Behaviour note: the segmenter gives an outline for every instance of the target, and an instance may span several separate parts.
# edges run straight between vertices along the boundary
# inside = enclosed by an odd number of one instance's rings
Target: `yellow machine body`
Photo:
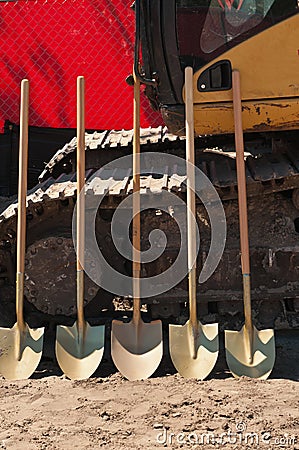
[[[245,132],[257,132],[298,129],[299,125],[299,15],[296,15],[250,38],[224,53],[194,74],[194,106],[195,128],[196,133],[200,135],[207,134],[218,134],[233,133],[234,129],[232,98],[232,90],[223,90],[208,92],[202,92],[197,89],[198,81],[201,74],[214,63],[223,60],[227,60],[231,62],[232,69],[238,69],[241,75],[243,124]],[[294,36],[291,41],[289,35]]]

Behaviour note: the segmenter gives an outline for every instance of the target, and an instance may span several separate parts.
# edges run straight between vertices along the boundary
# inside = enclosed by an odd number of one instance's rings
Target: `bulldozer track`
[[[252,240],[253,264],[262,265],[265,272],[253,287],[254,311],[260,322],[275,321],[277,328],[293,328],[298,326],[299,294],[298,272],[299,250],[296,226],[298,213],[299,160],[292,145],[287,145],[284,153],[248,153],[251,147],[259,145],[252,141],[247,149],[246,167],[249,208],[252,212],[254,224],[265,211],[265,205],[272,203],[269,209],[269,223],[272,231],[264,236],[256,232]],[[58,264],[63,246],[65,258],[74,257],[71,238],[70,225],[76,194],[75,152],[76,148],[75,138],[55,154],[40,177],[40,183],[27,193],[27,222],[28,228],[27,251],[27,279],[25,285],[26,297],[32,313],[41,312],[48,316],[69,317],[75,313],[73,296],[69,294],[75,290],[75,279],[70,281],[66,290],[70,301],[63,302],[60,296],[52,303],[43,290],[34,287],[42,282],[42,278],[38,278],[38,271],[44,276],[52,264],[53,280],[60,276]],[[226,145],[225,151],[207,144],[207,139],[196,139],[197,165],[212,182],[224,204],[229,224],[228,235],[228,253],[224,253],[220,268],[198,295],[203,305],[201,309],[204,320],[209,321],[224,315],[226,323],[233,317],[236,328],[242,319],[235,321],[236,312],[242,314],[242,295],[241,284],[232,282],[239,274],[239,250],[237,226],[237,186],[233,143]],[[132,192],[132,175],[130,170],[123,171],[123,177],[114,179],[110,169],[105,169],[105,164],[116,157],[131,154],[133,132],[125,130],[86,134],[86,173],[87,193],[103,196],[101,216],[103,246],[109,249],[111,238],[109,229],[111,216],[121,201]],[[14,268],[16,237],[17,204],[13,203],[0,215],[0,296],[5,299],[6,313],[3,320],[13,311],[14,291]],[[162,165],[164,176],[156,177],[151,172],[141,177],[141,191],[157,194],[167,190],[185,198],[185,176],[177,166],[169,167]],[[164,127],[141,130],[141,151],[157,151],[166,153],[184,154],[184,140],[168,133]],[[187,299],[187,291],[183,284],[167,294],[167,305],[164,297],[145,300],[153,317],[169,318],[179,316]],[[93,283],[87,285],[86,307],[90,306],[100,290]],[[144,227],[152,226],[159,227],[162,220],[149,215],[144,218]],[[174,242],[167,256],[161,263],[160,271],[175,257],[176,251]],[[265,276],[272,278],[277,277],[274,284],[269,287],[263,285]],[[259,313],[266,310],[269,301],[274,314],[264,314],[262,320]],[[198,200],[198,215],[205,222],[203,207]],[[165,227],[171,234],[176,235],[172,227],[165,218]],[[52,251],[52,260],[43,262],[50,247]],[[283,269],[290,272],[288,280],[281,280]],[[113,254],[116,266],[121,268],[124,263]],[[204,261],[207,249],[204,243],[200,257]],[[216,277],[223,289],[214,288]],[[112,296],[108,294],[105,308],[111,302]],[[278,215],[279,207],[286,213]],[[65,280],[71,275],[64,273]],[[231,269],[231,279],[227,274]],[[286,221],[290,216],[292,223]]]
[[[245,142],[245,152],[247,151],[246,165],[247,189],[248,196],[278,192],[299,187],[299,158],[296,152],[296,148],[294,137],[290,142],[282,143],[285,149],[284,153],[278,152],[269,154],[269,149],[266,144],[257,138]],[[237,198],[237,181],[235,163],[235,154],[233,137],[198,137],[195,141],[197,153],[197,165],[210,180],[223,200]],[[99,133],[86,134],[87,166],[94,170],[99,159],[94,157],[100,155],[104,161],[110,161],[116,154],[120,157],[130,153],[133,145],[133,130],[126,130],[116,131],[112,130]],[[184,144],[185,138],[168,133],[165,127],[141,129],[140,143],[142,151],[153,151],[178,154],[184,156]],[[41,183],[51,177],[56,178],[64,172],[75,172],[75,160],[76,138],[74,138],[55,154],[46,166],[39,178]],[[167,189],[168,177],[160,189]],[[183,182],[180,187],[184,191]],[[148,179],[143,183],[148,185]],[[170,172],[170,176],[175,174]]]

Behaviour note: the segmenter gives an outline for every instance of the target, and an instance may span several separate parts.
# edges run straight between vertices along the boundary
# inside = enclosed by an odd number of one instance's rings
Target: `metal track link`
[[[271,153],[271,149],[267,148],[265,141],[251,140],[245,142],[246,158],[247,192],[249,197],[299,188],[299,157],[293,140],[291,144],[286,143],[284,153]],[[235,162],[234,142],[231,136],[225,140],[221,137],[196,137],[196,147],[197,151],[196,164],[208,177],[217,190],[222,200],[237,199],[237,182]],[[86,134],[87,167],[94,170],[100,167],[99,160],[103,165],[114,159],[131,153],[133,138],[133,130],[116,131],[112,130],[99,133]],[[185,139],[168,133],[166,127],[141,129],[141,151],[155,151],[163,153],[174,153],[184,158]],[[39,178],[40,183],[51,177],[57,179],[63,172],[73,172],[75,169],[76,137],[53,156]],[[176,175],[181,176],[181,170],[175,175],[176,168],[168,168],[168,178],[160,189],[168,189],[167,183],[172,182]],[[184,178],[178,189],[184,191]],[[173,189],[178,187],[176,182]],[[149,184],[146,179],[144,185]]]
[[[38,229],[44,227],[47,222],[52,223],[53,229],[47,242],[54,242],[56,222],[58,229],[63,216],[71,217],[76,195],[76,175],[74,171],[75,161],[76,139],[73,140],[56,153],[46,167],[40,178],[40,183],[28,192],[27,203],[28,241],[26,246],[34,252],[38,247]],[[86,174],[87,190],[94,195],[105,195],[102,205],[104,210],[115,209],[121,200],[132,192],[132,175],[130,170],[125,170],[120,178],[120,171],[116,180],[111,172],[105,168],[105,164],[119,156],[130,154],[133,135],[131,130],[86,134],[86,145],[88,168]],[[295,149],[291,147],[284,153],[265,153],[247,154],[246,163],[248,196],[252,198],[252,211],[256,208],[266,194],[281,195],[282,191],[292,190],[294,199],[299,185],[299,159],[296,155]],[[197,165],[209,178],[217,190],[222,200],[227,201],[226,213],[232,217],[237,216],[236,203],[237,194],[235,162],[233,145],[225,147],[225,151],[214,148],[200,148],[197,153]],[[1,297],[14,298],[14,263],[16,240],[16,225],[17,203],[13,203],[0,215],[0,283]],[[141,179],[141,190],[158,194],[165,190],[184,196],[186,175],[183,167],[171,167],[164,165],[164,177],[157,177],[149,172]],[[281,327],[297,326],[299,305],[298,296],[299,289],[292,274],[292,280],[288,285],[287,291],[283,288],[273,289],[273,295],[261,286],[256,288],[256,298],[264,297],[266,301],[275,295],[277,302],[281,298],[282,306],[277,306],[279,315],[282,309],[285,318],[291,312],[291,320],[281,320]],[[184,154],[184,139],[168,134],[165,128],[161,128],[141,130],[142,151],[157,151],[167,153]],[[229,310],[226,305],[233,303],[231,317],[239,310],[236,306],[240,299],[239,286],[234,286],[234,290],[223,292],[213,289],[213,279],[207,291],[201,294],[200,299],[205,305],[206,317],[215,320],[213,309],[208,305],[212,302],[219,303],[218,313]],[[188,297],[180,289],[168,295],[170,302],[164,309],[165,317],[179,314],[177,291],[181,300]],[[290,244],[286,238],[285,246],[289,253],[283,264],[288,264],[295,273],[299,253],[294,245],[295,240],[293,231]],[[66,315],[73,313],[69,305],[56,307],[51,310],[51,305],[44,307],[39,299],[34,300],[34,292],[29,300],[39,309],[49,314],[59,313]],[[163,317],[163,300],[157,299],[151,303],[151,314]],[[227,273],[229,254],[224,259],[220,275],[221,282],[230,285]],[[237,244],[233,243],[231,251],[238,260],[238,237],[234,230],[238,227],[233,223],[228,231],[228,239],[232,230]],[[266,244],[265,251],[257,251],[257,264],[265,264],[265,255],[270,254]],[[264,269],[270,272],[275,269],[275,248],[270,268]],[[276,196],[272,202],[273,216],[275,220],[280,211],[275,212]],[[296,221],[296,200],[290,216]],[[280,233],[279,242],[276,247],[281,247],[282,251],[283,233]],[[282,221],[282,228],[290,225]],[[206,141],[200,140],[197,145],[201,145]],[[282,300],[288,296],[288,301]],[[239,271],[238,265],[234,270]]]

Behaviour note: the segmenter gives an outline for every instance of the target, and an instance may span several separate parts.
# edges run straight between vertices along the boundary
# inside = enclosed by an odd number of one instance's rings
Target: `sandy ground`
[[[90,449],[103,448],[112,449],[156,449],[161,448],[211,449],[215,448],[238,449],[271,449],[280,448],[299,449],[299,383],[299,332],[281,332],[276,334],[277,358],[275,368],[269,380],[265,381],[232,378],[227,368],[222,347],[218,363],[207,381],[187,380],[176,374],[165,348],[165,355],[159,368],[152,378],[144,381],[128,382],[116,370],[109,355],[109,342],[101,365],[94,377],[86,381],[69,381],[60,371],[53,354],[53,341],[47,344],[42,361],[33,377],[29,380],[14,382],[0,379],[0,413],[1,417],[0,448],[19,450]]]

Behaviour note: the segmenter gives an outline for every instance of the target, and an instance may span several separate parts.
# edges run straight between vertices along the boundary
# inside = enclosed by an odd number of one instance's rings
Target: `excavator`
[[[299,5],[297,0],[135,0],[134,7],[136,24],[134,74],[141,84],[150,108],[160,112],[166,126],[142,129],[140,136],[141,151],[185,157],[185,118],[184,71],[187,66],[193,67],[195,157],[196,165],[209,179],[221,199],[227,222],[227,237],[224,252],[216,270],[197,290],[198,314],[203,323],[219,322],[221,328],[239,329],[243,321],[242,284],[240,263],[238,203],[232,84],[232,73],[236,68],[241,74],[242,115],[244,136],[252,283],[252,310],[256,326],[280,329],[297,329],[299,324],[299,158],[298,153],[299,123]],[[46,165],[39,178],[39,183],[27,192],[27,237],[25,259],[25,314],[27,322],[35,326],[73,323],[76,312],[74,300],[76,289],[75,263],[76,257],[72,237],[72,218],[76,200],[76,157],[77,139],[74,138],[59,150]],[[113,173],[105,170],[106,165],[132,153],[133,130],[108,130],[85,134],[86,183],[92,180],[95,173],[99,173],[97,183],[89,184],[95,195],[106,192],[96,217],[96,239],[106,261],[118,272],[125,275],[132,275],[132,264],[113,245],[111,223],[115,212],[131,191],[132,174],[122,170],[123,179],[113,180]],[[0,216],[0,309],[1,326],[11,326],[15,320],[16,205],[12,203]],[[161,229],[167,238],[167,245],[162,255],[154,261],[142,264],[142,278],[150,277],[165,272],[179,256],[180,230],[171,214],[151,207],[141,213],[141,249],[149,249],[149,234],[155,229]],[[85,274],[84,309],[86,318],[92,323],[126,315],[131,307],[130,298],[105,290],[105,284],[97,285]],[[187,276],[168,291],[142,300],[143,308],[150,320],[160,319],[165,323],[180,324],[186,319],[188,308]],[[183,176],[177,168],[164,165],[161,157],[162,176],[156,177],[149,171],[141,176],[141,189],[148,189],[158,196],[168,189],[183,199],[187,196]],[[211,229],[209,217],[201,201],[197,199],[196,210],[201,242],[197,260],[198,276],[205,262],[211,242]],[[128,74],[127,83],[133,84],[132,75]]]

